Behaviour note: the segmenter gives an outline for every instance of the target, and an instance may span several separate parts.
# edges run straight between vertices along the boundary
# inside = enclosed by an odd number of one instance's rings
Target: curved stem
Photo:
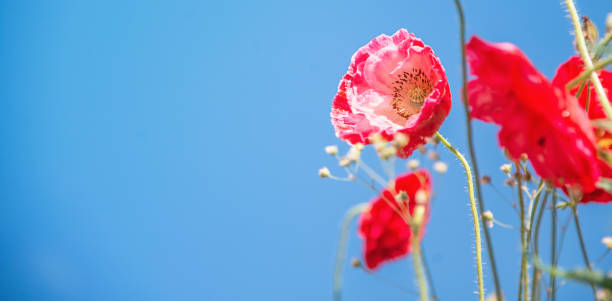
[[[342,224],[338,246],[336,257],[336,261],[335,266],[333,284],[333,295],[335,301],[340,301],[341,299],[342,273],[342,269],[345,257],[346,250],[348,238],[349,228],[351,221],[368,207],[369,203],[360,203],[350,208],[345,215]]]
[[[476,201],[474,195],[474,184],[471,169],[465,157],[456,149],[437,131],[436,136],[444,146],[460,160],[466,172],[470,205],[473,222],[475,238],[476,252],[476,259],[478,283],[479,300],[484,301],[484,290],[482,266],[482,254],[480,230],[480,226],[478,216],[479,216],[476,205]]]
[[[480,212],[485,212],[485,207],[480,182],[479,168],[477,163],[473,139],[471,117],[468,106],[467,88],[467,66],[465,50],[465,18],[462,6],[460,0],[454,0],[459,17],[460,24],[460,44],[461,50],[462,82],[462,92],[464,112],[465,114],[468,148],[471,162],[474,168],[474,174],[477,182],[475,183],[478,202]],[[492,274],[494,282],[495,292],[496,296],[499,301],[503,301],[503,297],[500,284],[491,236],[488,228],[483,226],[483,230]],[[481,218],[483,225],[485,221]]]
[[[583,33],[576,8],[574,4],[573,0],[564,0],[568,8],[574,27],[578,49],[587,70],[593,69],[593,64],[587,48]],[[603,87],[596,73],[591,73],[590,77],[594,85],[600,101],[605,112],[607,117],[612,120],[612,107],[610,104]]]

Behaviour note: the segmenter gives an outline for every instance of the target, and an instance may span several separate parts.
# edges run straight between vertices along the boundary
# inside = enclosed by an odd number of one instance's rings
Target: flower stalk
[[[564,0],[567,6],[573,23],[576,37],[576,40],[579,52],[587,70],[594,69],[593,63],[590,56],[584,39],[584,35],[581,26],[578,14],[575,6],[573,0]],[[596,73],[592,72],[590,75],[591,80],[593,83],[600,100],[605,113],[608,119],[612,120],[612,107],[610,104],[604,89]]]
[[[468,148],[471,162],[474,168],[474,174],[477,180],[476,183],[476,191],[478,199],[478,203],[480,212],[485,212],[485,207],[481,189],[479,172],[473,139],[471,117],[468,106],[467,89],[467,67],[465,41],[465,18],[460,0],[454,0],[457,10],[459,16],[460,34],[461,62],[462,72],[462,89],[463,105],[465,114]],[[499,301],[503,301],[503,296],[499,279],[493,248],[491,236],[487,227],[483,227],[483,230],[493,278],[494,281],[495,293]]]
[[[473,221],[476,250],[476,260],[478,283],[478,287],[479,301],[484,301],[484,286],[483,282],[482,259],[481,237],[480,232],[479,216],[474,195],[474,184],[471,169],[465,157],[455,148],[438,132],[436,132],[436,136],[444,146],[460,160],[465,170],[467,179],[469,200],[470,200],[470,205]]]

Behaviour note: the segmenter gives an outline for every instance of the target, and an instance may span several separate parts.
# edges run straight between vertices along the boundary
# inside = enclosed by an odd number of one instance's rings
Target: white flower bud
[[[502,166],[501,164],[500,170],[505,173],[508,174],[510,174],[512,168],[511,164],[503,164]]]
[[[419,160],[415,159],[410,159],[407,163],[407,165],[408,169],[413,170],[417,169],[418,168],[420,164]]]
[[[328,168],[326,167],[322,167],[324,168],[319,169],[318,173],[321,178],[325,178],[329,177],[331,173],[330,172]]]
[[[330,145],[325,147],[325,152],[330,155],[336,155],[338,152],[338,147],[335,145]]]
[[[447,164],[441,161],[438,161],[434,163],[433,168],[435,171],[441,174],[443,174],[447,172],[448,168]]]
[[[612,237],[608,237],[610,236],[602,238],[602,240],[601,240],[604,245],[610,249],[612,249]]]

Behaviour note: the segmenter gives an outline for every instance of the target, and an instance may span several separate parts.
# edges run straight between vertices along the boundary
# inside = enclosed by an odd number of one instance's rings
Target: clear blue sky
[[[460,70],[457,19],[452,0],[442,1],[250,1],[4,1],[0,10],[1,49],[0,167],[0,294],[3,300],[330,300],[333,264],[340,220],[348,206],[371,199],[375,194],[356,184],[320,180],[315,173],[320,166],[335,164],[323,151],[324,145],[339,144],[329,120],[330,101],[354,51],[377,35],[405,27],[433,47],[446,68],[455,104],[441,131],[461,149],[466,150],[463,114],[459,100]],[[559,1],[502,1],[466,0],[467,32],[494,41],[510,41],[521,47],[543,73],[551,78],[557,66],[573,53],[570,21]],[[437,196],[424,242],[440,300],[474,300],[475,280],[472,228],[466,199],[464,175],[457,162],[444,150],[440,152],[451,168],[446,175],[433,178]],[[349,269],[345,278],[345,300],[408,300],[416,298],[362,271]],[[506,297],[515,299],[519,262],[518,232],[497,227],[492,229]],[[612,235],[612,206],[590,205],[579,208],[592,260],[602,254],[601,236]],[[491,175],[506,197],[514,197],[514,192],[500,185],[504,178],[498,169],[505,159],[497,147],[495,126],[476,124],[478,152],[483,172]],[[377,274],[411,288],[415,287],[409,260],[385,266]],[[501,221],[517,226],[512,210],[491,189],[485,188],[485,201]],[[610,5],[608,1],[579,1],[578,8],[602,27]],[[561,261],[567,268],[581,265],[575,232],[570,224]],[[563,285],[559,300],[590,298],[590,289],[580,284]],[[352,234],[348,256],[360,255],[361,242]],[[545,218],[542,245],[546,245],[549,221]],[[612,256],[598,266],[612,269]],[[492,278],[486,269],[487,290],[492,291]]]

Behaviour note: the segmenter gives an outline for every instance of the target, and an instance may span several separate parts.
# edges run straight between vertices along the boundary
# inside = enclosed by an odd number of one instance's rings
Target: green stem
[[[521,301],[521,293],[524,292],[523,300],[527,301],[528,297],[527,270],[527,231],[525,225],[525,205],[522,188],[522,177],[520,171],[520,165],[518,161],[515,164],[516,170],[518,175],[517,180],[518,193],[520,209],[519,208],[520,216],[520,226],[521,248],[521,269],[519,283],[519,289],[518,300]]]
[[[588,71],[594,68],[591,58],[588,51],[582,30],[578,14],[575,6],[573,0],[565,0],[569,12],[573,23],[576,37],[577,46],[583,61]],[[607,117],[612,120],[612,107],[610,104],[604,89],[599,79],[598,75],[594,71],[590,75],[592,81],[594,85],[600,101],[605,112]]]
[[[351,221],[368,207],[369,203],[360,203],[350,208],[345,215],[343,219],[340,235],[336,257],[335,270],[334,269],[333,295],[335,301],[340,301],[341,299],[342,274],[342,270],[345,257],[347,244],[348,240],[349,229]]]
[[[482,266],[482,254],[480,230],[480,226],[478,216],[479,216],[476,205],[476,201],[474,195],[474,184],[471,169],[465,157],[456,149],[437,131],[436,136],[444,146],[460,160],[465,170],[467,178],[468,190],[469,197],[474,229],[476,250],[476,259],[478,283],[478,292],[480,301],[484,301],[484,288]]]
[[[420,250],[420,245],[418,237],[419,237],[419,227],[420,226],[416,225],[412,227],[413,232],[412,247],[412,259],[415,272],[418,282],[420,297],[420,301],[428,301],[428,291],[426,281],[422,271],[421,266],[420,260],[422,257]]]
[[[588,83],[587,86],[587,92],[586,101],[585,110],[588,114],[589,110],[590,104],[590,83]]]
[[[539,232],[542,218],[545,208],[549,194],[547,189],[543,197],[543,200],[538,213],[535,228],[533,234],[534,237],[533,242],[533,249],[534,257],[539,258]],[[540,274],[541,274],[540,269],[534,266],[532,277],[532,291],[531,300],[535,301],[539,300],[540,295],[539,286],[538,286]]]
[[[572,203],[573,203],[571,207],[574,220],[576,228],[576,231],[579,239],[579,243],[585,264],[588,270],[592,271],[585,245],[578,217],[577,206],[573,199]],[[595,298],[596,299],[597,299],[596,294],[596,290],[595,286],[591,283],[591,287],[593,291]]]
[[[552,200],[551,223],[551,267],[556,269],[556,264],[557,260],[556,257],[556,253],[557,221],[557,216],[556,205],[557,195],[555,190],[553,190]],[[551,296],[551,300],[556,301],[556,278],[554,274],[550,274]]]
[[[421,261],[424,268],[425,273],[431,293],[433,301],[438,301],[438,298],[435,289],[433,279],[433,277],[426,259],[426,253],[423,247],[423,245],[420,246],[421,256]]]
[[[577,85],[579,83],[585,80],[589,77],[590,77],[592,73],[597,71],[603,68],[612,63],[612,56],[609,56],[604,59],[599,61],[593,65],[593,67],[586,70],[581,73],[575,78],[573,80],[566,84],[566,89],[570,89]]]
[[[467,87],[467,68],[465,42],[465,18],[462,6],[460,0],[454,0],[459,17],[460,33],[461,63],[462,69],[462,92],[464,112],[465,114],[468,148],[471,162],[474,168],[474,173],[476,180],[476,193],[480,212],[485,212],[485,206],[480,183],[480,177],[479,172],[473,139],[471,117],[468,106]],[[498,301],[503,301],[503,295],[501,291],[501,287],[494,253],[493,244],[489,230],[487,227],[483,227],[484,236],[492,274],[494,282],[495,292]],[[485,221],[481,215],[481,221],[484,225]]]

